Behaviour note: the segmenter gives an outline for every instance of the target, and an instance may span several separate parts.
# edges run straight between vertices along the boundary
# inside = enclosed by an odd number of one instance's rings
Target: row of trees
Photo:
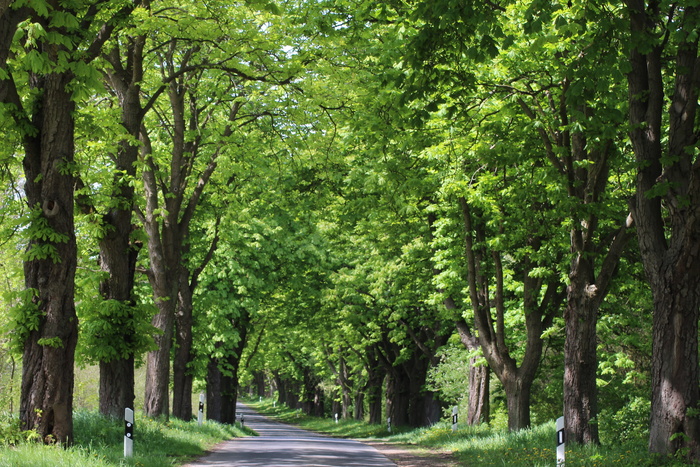
[[[193,385],[206,380],[209,418],[233,422],[238,380],[269,375],[282,399],[318,412],[329,394],[340,402],[344,415],[380,422],[383,410],[398,424],[422,425],[436,421],[448,397],[432,384],[458,340],[469,352],[469,421],[489,421],[491,396],[502,389],[510,430],[530,426],[534,390],[542,418],[556,414],[562,397],[569,440],[598,443],[600,371],[649,376],[624,387],[630,398],[607,403],[620,410],[640,392],[651,391],[650,451],[698,456],[698,351],[697,197],[698,11],[694,4],[653,2],[402,2],[183,3],[162,1],[2,2],[0,81],[6,174],[8,213],[22,200],[26,209],[12,239],[26,246],[22,299],[14,309],[12,338],[23,348],[21,422],[46,438],[69,444],[72,434],[72,371],[75,348],[100,367],[100,411],[115,417],[134,402],[134,364],[146,353],[147,377],[144,410],[148,415],[190,418]],[[654,328],[636,343],[632,336],[644,329],[651,308]],[[169,407],[171,362],[173,407]],[[23,172],[13,163],[21,153]]]

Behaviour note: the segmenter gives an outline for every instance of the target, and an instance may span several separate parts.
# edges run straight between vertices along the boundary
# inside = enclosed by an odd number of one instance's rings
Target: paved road
[[[273,421],[255,412],[247,406],[238,404],[238,412],[244,415],[245,425],[256,431],[260,436],[255,437],[237,438],[218,445],[210,454],[190,464],[186,467],[231,466],[278,467],[296,466],[311,467],[396,467],[393,463],[375,449],[356,441],[328,437],[316,434],[288,425]]]

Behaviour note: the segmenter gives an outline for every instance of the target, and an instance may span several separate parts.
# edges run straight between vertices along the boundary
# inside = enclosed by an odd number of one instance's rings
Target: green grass
[[[493,429],[485,425],[471,426],[461,425],[456,432],[452,432],[451,424],[446,421],[430,427],[414,429],[395,426],[390,434],[385,425],[374,425],[352,420],[341,420],[336,424],[334,420],[305,416],[298,411],[281,406],[274,407],[271,400],[246,402],[259,411],[273,416],[278,420],[298,425],[303,428],[340,437],[363,439],[416,446],[452,452],[461,465],[472,467],[497,466],[552,467],[556,465],[555,426],[554,421],[517,432]],[[647,450],[645,436],[624,443],[606,442],[601,446],[567,447],[566,467],[606,467],[621,466],[652,467],[685,465],[672,459],[664,459],[650,455]]]
[[[59,466],[82,467],[134,466],[151,467],[166,467],[183,464],[201,455],[209,448],[221,440],[251,434],[250,430],[206,421],[201,427],[195,422],[185,422],[178,420],[172,420],[168,422],[148,419],[137,414],[135,423],[134,440],[134,456],[126,460],[123,456],[124,421],[119,420],[107,420],[94,411],[79,411],[74,415],[75,441],[73,446],[67,449],[30,442],[20,443],[14,446],[0,445],[0,467],[54,467]]]

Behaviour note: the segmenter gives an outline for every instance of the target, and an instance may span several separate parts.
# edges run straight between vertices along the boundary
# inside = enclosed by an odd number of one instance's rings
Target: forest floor
[[[445,451],[433,450],[422,447],[396,443],[380,442],[369,441],[364,439],[357,439],[361,442],[375,448],[399,467],[457,467],[460,465],[451,452]]]

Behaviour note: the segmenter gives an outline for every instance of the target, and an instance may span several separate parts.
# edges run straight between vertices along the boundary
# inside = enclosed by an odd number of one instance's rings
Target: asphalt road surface
[[[333,438],[317,434],[289,425],[273,421],[255,412],[247,406],[238,404],[238,413],[243,414],[246,426],[256,431],[260,436],[254,437],[237,438],[218,445],[206,456],[185,467],[233,466],[278,467],[296,466],[311,467],[396,467],[393,463],[375,449],[357,441]]]

